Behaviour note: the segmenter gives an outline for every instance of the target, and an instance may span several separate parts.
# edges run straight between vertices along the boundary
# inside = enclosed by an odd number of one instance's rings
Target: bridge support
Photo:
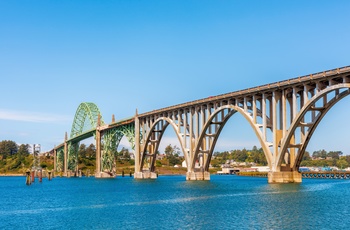
[[[210,180],[210,173],[205,171],[203,172],[187,172],[186,175],[186,180],[190,180],[194,181],[199,180]]]
[[[157,178],[157,174],[154,172],[135,172],[134,175],[134,179],[155,179]]]
[[[64,161],[63,166],[64,164],[64,168],[63,172],[64,176],[67,176],[68,170],[68,147],[67,138],[68,140],[67,132],[65,132],[64,147]]]
[[[296,171],[282,171],[280,172],[269,172],[268,175],[268,183],[301,183],[302,181],[302,175],[300,172]]]
[[[54,158],[54,169],[53,169],[55,173],[57,170],[57,150],[54,148],[53,154]]]
[[[115,178],[115,175],[105,172],[96,172],[95,174],[95,178]]]

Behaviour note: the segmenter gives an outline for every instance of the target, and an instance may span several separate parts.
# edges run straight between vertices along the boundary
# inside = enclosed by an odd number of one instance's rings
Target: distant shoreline
[[[24,176],[26,175],[22,174],[0,174],[0,177],[7,177],[5,176],[11,177]]]

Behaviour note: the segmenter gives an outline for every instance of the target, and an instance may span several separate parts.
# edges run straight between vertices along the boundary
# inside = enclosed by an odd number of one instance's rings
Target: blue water
[[[266,178],[261,178],[230,176],[220,176],[212,175],[210,181],[186,181],[184,176],[161,176],[155,180],[135,180],[129,177],[110,179],[80,178],[54,178],[51,182],[44,178],[42,183],[36,182],[30,186],[25,186],[25,177],[0,177],[0,229],[236,229],[348,229],[350,225],[350,180],[314,179],[304,179],[302,184],[268,184]]]

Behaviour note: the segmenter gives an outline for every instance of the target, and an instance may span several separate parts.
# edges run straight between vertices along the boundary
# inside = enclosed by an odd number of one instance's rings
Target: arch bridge
[[[65,142],[54,148],[54,170],[63,172],[65,176],[71,171],[77,174],[78,168],[78,156],[79,142],[94,136],[96,143],[96,168],[95,177],[111,177],[115,176],[115,154],[118,146],[123,136],[125,136],[131,144],[132,149],[134,149],[134,117],[124,119],[116,122],[113,115],[111,124],[105,124],[100,114],[98,107],[93,103],[86,102],[80,104],[76,112],[73,123],[69,139],[65,133]]]
[[[235,115],[242,115],[250,125],[259,141],[267,160],[270,171],[268,175],[268,183],[302,182],[302,175],[298,170],[307,146],[314,132],[322,119],[334,105],[350,93],[350,66],[346,67],[339,68],[247,89],[176,105],[140,114],[136,113],[133,118],[109,125],[103,125],[98,122],[96,128],[90,131],[96,135],[96,145],[98,150],[101,144],[99,135],[117,127],[123,127],[124,123],[132,126],[134,137],[130,141],[134,143],[135,159],[135,170],[134,177],[138,179],[147,178],[155,178],[155,163],[158,149],[165,131],[169,127],[174,130],[180,144],[187,166],[186,180],[210,180],[209,165],[217,141],[223,128],[229,119],[234,119]],[[80,136],[72,137],[80,141],[81,132]],[[75,142],[70,139],[65,142]],[[97,168],[98,172],[102,171]]]

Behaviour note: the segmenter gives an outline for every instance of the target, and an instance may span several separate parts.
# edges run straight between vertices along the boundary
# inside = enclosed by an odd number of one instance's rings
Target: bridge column
[[[96,130],[96,168],[95,177],[100,177],[101,169],[101,133],[99,129],[99,127],[97,127]]]
[[[134,148],[135,161],[134,178],[137,179],[142,179],[143,177],[142,173],[140,170],[140,126],[139,122],[138,113],[136,109],[135,120],[135,150]]]
[[[101,150],[102,152],[101,145],[101,128],[100,130],[101,124],[101,116],[102,115],[98,114],[98,118],[96,130],[96,169],[95,178],[110,178],[114,176],[109,174],[110,173],[102,172],[101,168]]]
[[[68,137],[67,136],[67,131],[65,134],[64,149],[64,176],[67,176],[68,170],[68,145],[67,141]]]
[[[54,159],[54,172],[58,171],[57,170],[57,149],[54,148],[54,153],[53,151]]]
[[[154,172],[149,171],[143,172],[141,168],[140,155],[141,146],[140,143],[140,123],[137,110],[136,109],[135,120],[135,147],[134,151],[135,159],[135,164],[134,179],[155,179],[157,178],[157,174]]]

